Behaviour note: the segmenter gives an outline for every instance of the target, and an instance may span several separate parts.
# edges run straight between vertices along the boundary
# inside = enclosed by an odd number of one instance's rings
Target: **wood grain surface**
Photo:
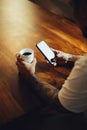
[[[28,84],[22,81],[19,77],[16,65],[15,63],[16,61],[15,53],[19,51],[24,48],[32,48],[34,51],[38,62],[36,68],[36,73],[38,77],[47,82],[50,83],[56,87],[60,87],[69,74],[71,70],[71,68],[62,66],[63,67],[54,67],[47,63],[43,56],[39,52],[36,47],[36,43],[37,43],[42,40],[46,41],[50,47],[74,54],[84,54],[87,50],[87,39],[83,38],[80,29],[74,24],[66,19],[63,19],[47,11],[27,0],[0,0],[0,124],[6,123],[32,110],[34,110],[40,107],[43,105],[41,101],[36,94],[31,91]]]

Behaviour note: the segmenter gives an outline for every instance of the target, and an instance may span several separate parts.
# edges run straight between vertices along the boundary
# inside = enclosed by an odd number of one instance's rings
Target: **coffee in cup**
[[[26,62],[31,63],[33,61],[34,57],[34,51],[32,49],[28,48],[25,48],[23,49],[19,52],[16,53],[16,56],[19,56],[19,54],[21,58]]]

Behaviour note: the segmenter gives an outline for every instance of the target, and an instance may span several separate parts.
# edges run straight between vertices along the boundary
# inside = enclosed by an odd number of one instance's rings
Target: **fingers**
[[[18,69],[22,67],[23,61],[20,55],[18,55],[17,58],[16,64],[18,68]]]
[[[17,57],[17,61],[22,62],[23,60],[21,57],[20,53]]]
[[[23,60],[20,55],[17,57],[17,60],[16,65],[22,67],[27,65],[30,66],[35,66],[37,62],[36,58],[35,57],[32,63],[28,63]]]
[[[17,62],[26,63],[23,59],[23,57],[22,59],[20,53],[17,57]],[[32,63],[32,64],[36,64],[37,62],[36,58],[35,57]]]
[[[19,61],[16,62],[16,63],[18,71],[21,73],[22,68],[23,68]]]

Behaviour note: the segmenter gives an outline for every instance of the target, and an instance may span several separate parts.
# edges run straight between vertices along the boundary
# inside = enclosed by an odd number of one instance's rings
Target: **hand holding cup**
[[[34,51],[32,49],[28,48],[25,48],[20,51],[16,53],[16,57],[20,56],[21,59],[28,63],[32,63],[34,58]]]

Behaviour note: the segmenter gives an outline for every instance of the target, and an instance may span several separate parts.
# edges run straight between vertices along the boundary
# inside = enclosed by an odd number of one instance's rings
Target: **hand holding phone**
[[[54,61],[51,60],[55,58],[55,54],[47,44],[45,41],[42,41],[38,43],[37,42],[36,46],[44,56],[48,61],[49,63],[55,66],[56,66],[56,61],[52,60]]]

